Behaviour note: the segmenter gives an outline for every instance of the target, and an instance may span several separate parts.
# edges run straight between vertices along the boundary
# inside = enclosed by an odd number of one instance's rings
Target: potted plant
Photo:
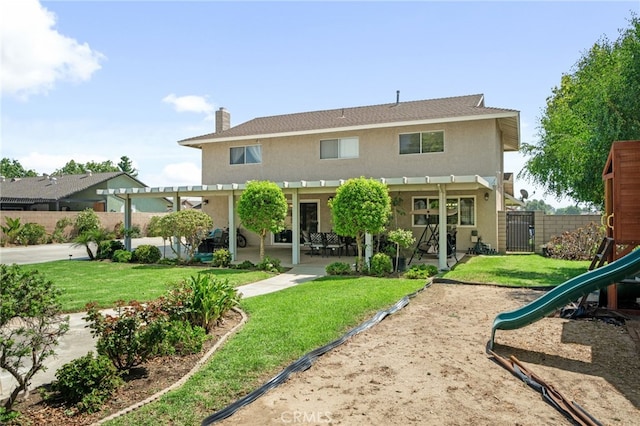
[[[404,270],[405,266],[404,265],[401,269],[400,264],[401,260],[405,260],[405,258],[400,256],[400,249],[406,249],[410,247],[415,242],[415,238],[411,230],[400,229],[396,229],[388,232],[388,240],[396,244],[395,263],[395,271]]]

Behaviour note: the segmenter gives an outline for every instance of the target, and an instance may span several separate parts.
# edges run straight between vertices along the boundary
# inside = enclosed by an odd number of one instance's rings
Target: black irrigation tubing
[[[270,390],[285,382],[293,373],[305,371],[310,368],[317,358],[334,349],[344,343],[353,336],[372,327],[380,322],[386,317],[395,313],[406,306],[411,298],[413,298],[426,289],[431,285],[432,281],[429,281],[424,287],[402,298],[387,310],[378,312],[371,318],[352,329],[339,338],[323,346],[309,352],[288,366],[275,376],[260,387],[242,398],[209,416],[202,421],[201,425],[206,426],[222,420],[228,418],[241,408],[251,403]]]

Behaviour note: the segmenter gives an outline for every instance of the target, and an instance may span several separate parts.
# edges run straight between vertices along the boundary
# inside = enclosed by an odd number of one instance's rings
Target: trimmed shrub
[[[438,270],[436,266],[423,264],[421,265],[415,265],[410,267],[410,269],[403,274],[403,277],[409,279],[426,279],[437,274]]]
[[[369,271],[370,274],[378,277],[382,277],[389,274],[393,271],[393,265],[391,259],[387,254],[383,253],[376,253],[371,260],[371,265]]]
[[[213,257],[212,264],[214,266],[224,267],[228,267],[231,261],[231,253],[226,249],[218,249],[213,253]]]
[[[343,262],[333,262],[326,267],[325,270],[328,275],[349,275],[353,272],[350,264]]]
[[[125,250],[125,246],[121,241],[115,240],[110,240],[106,241],[101,241],[98,246],[96,257],[98,259],[111,259],[116,251],[121,250]]]
[[[281,261],[276,258],[270,258],[269,256],[265,256],[263,260],[255,266],[257,269],[269,272],[275,272],[279,273],[281,269]]]
[[[235,268],[236,269],[242,269],[251,270],[256,268],[256,265],[251,262],[252,261],[246,260],[241,263],[236,265]]]
[[[149,264],[157,263],[162,257],[162,254],[159,248],[153,245],[139,245],[133,252],[133,256],[132,258],[134,262]]]
[[[99,410],[102,403],[112,396],[115,392],[124,382],[107,356],[99,355],[94,358],[92,351],[86,355],[76,359],[62,366],[56,373],[56,379],[51,386],[53,391],[57,393],[66,403],[75,405],[79,411],[94,412]]]
[[[112,259],[114,262],[121,263],[127,263],[131,261],[132,257],[132,253],[126,250],[116,250],[113,254]]]

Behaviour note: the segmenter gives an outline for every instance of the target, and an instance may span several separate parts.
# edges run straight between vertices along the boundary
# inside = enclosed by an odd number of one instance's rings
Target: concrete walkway
[[[60,340],[59,345],[55,348],[56,355],[48,358],[46,362],[47,370],[38,372],[32,379],[30,389],[52,382],[55,378],[55,372],[65,364],[90,352],[95,350],[95,341],[90,332],[84,319],[85,312],[69,314],[70,324],[70,329]],[[274,292],[306,282],[325,275],[324,266],[297,266],[285,273],[258,282],[237,287],[243,298],[247,298]],[[0,370],[0,400],[7,398],[16,384],[14,378],[4,370]]]

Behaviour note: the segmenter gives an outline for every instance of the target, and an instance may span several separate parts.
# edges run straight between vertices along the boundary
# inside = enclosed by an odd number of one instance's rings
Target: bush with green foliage
[[[345,262],[334,262],[326,266],[325,270],[328,275],[348,275],[352,274],[352,270],[351,265]]]
[[[105,241],[101,241],[98,246],[96,257],[98,259],[111,259],[116,251],[121,250],[125,250],[125,246],[121,241],[117,240],[109,240]]]
[[[606,235],[606,231],[602,225],[593,222],[582,228],[579,228],[573,231],[567,231],[558,236],[554,236],[545,246],[546,251],[548,256],[553,258],[569,260],[591,260],[595,255],[599,246]]]
[[[228,311],[239,304],[240,296],[237,290],[227,280],[223,280],[207,274],[195,275],[175,286],[161,302],[161,309],[169,314],[171,319],[187,320],[194,326],[200,326],[210,333]]]
[[[37,271],[24,270],[18,265],[8,266],[0,263],[0,335],[0,367],[12,375],[17,384],[10,394],[4,405],[5,410],[10,410],[19,393],[27,389],[32,377],[39,371],[45,368],[44,361],[55,353],[54,348],[58,343],[58,339],[68,331],[68,317],[61,317],[60,290],[55,288],[52,282]]]
[[[39,224],[33,223],[27,223],[22,226],[18,233],[17,238],[17,242],[24,246],[31,245],[36,245],[41,244],[46,242],[47,233],[44,226]]]
[[[390,256],[384,253],[376,253],[371,260],[371,264],[369,270],[369,274],[380,277],[390,274],[393,270],[393,265]]]
[[[164,339],[164,331],[163,324],[166,320],[166,314],[159,309],[157,304],[151,303],[144,305],[136,301],[131,301],[127,305],[121,300],[117,302],[116,315],[103,315],[94,302],[87,305],[87,315],[83,318],[89,322],[89,327],[93,336],[97,338],[96,348],[99,354],[107,356],[118,370],[125,371],[142,363],[152,355],[156,347]]]
[[[162,236],[160,225],[161,216],[154,216],[152,217],[151,217],[145,228],[145,235],[148,237],[155,237]]]
[[[84,246],[86,250],[88,256],[91,260],[95,260],[95,256],[92,250],[92,243],[99,247],[102,241],[110,240],[114,238],[113,234],[108,231],[104,228],[99,228],[90,231],[86,231],[82,233],[75,237],[74,242],[74,247],[79,246]]]
[[[114,394],[117,389],[125,383],[109,358],[103,355],[94,356],[92,351],[85,356],[75,359],[61,367],[56,373],[56,379],[51,385],[51,389],[68,404],[73,404],[82,412],[94,412],[99,410],[101,405]]]
[[[140,226],[136,224],[133,224],[130,229],[126,232],[123,222],[120,222],[114,226],[114,232],[115,238],[121,239],[125,237],[126,233],[131,238],[141,238],[142,234]]]
[[[226,249],[219,249],[213,252],[212,266],[227,267],[230,265],[231,259],[231,253]]]
[[[112,261],[114,262],[121,263],[128,263],[131,261],[132,257],[132,253],[126,250],[119,249],[114,252],[112,257]]]
[[[212,218],[202,211],[192,209],[188,209],[171,213],[164,216],[160,219],[159,224],[161,235],[165,240],[174,237],[178,239],[180,246],[180,252],[173,243],[169,246],[178,259],[183,252],[184,254],[184,259],[194,259],[196,252],[201,241],[205,239],[213,225]]]
[[[5,217],[6,226],[0,226],[3,234],[4,234],[3,241],[6,241],[6,243],[15,244],[18,236],[22,226],[20,222],[20,218]]]
[[[264,256],[263,260],[256,265],[256,269],[270,272],[274,272],[279,273],[281,270],[281,263],[280,259],[275,258],[271,258],[268,256]]]
[[[90,208],[87,208],[77,214],[74,222],[75,234],[80,235],[87,232],[95,231],[100,229],[101,225],[100,219],[94,210]]]
[[[70,236],[66,232],[66,228],[67,228],[73,225],[73,221],[69,217],[64,217],[57,220],[54,230],[50,237],[51,242],[56,243],[64,243],[70,241]]]
[[[145,244],[137,247],[133,252],[132,261],[145,264],[153,264],[157,263],[162,258],[162,254],[160,250],[157,246]]]
[[[205,329],[199,326],[193,326],[189,321],[176,320],[166,322],[163,340],[156,346],[154,353],[155,356],[177,355],[181,356],[199,353],[202,349],[207,338],[207,334]]]
[[[437,266],[432,265],[423,264],[419,265],[414,265],[410,267],[410,269],[406,271],[403,275],[404,278],[411,279],[426,279],[430,277],[435,276],[438,272]]]
[[[251,270],[256,268],[256,265],[252,263],[252,262],[248,260],[244,260],[244,261],[236,265],[235,264],[235,269],[240,269]]]

